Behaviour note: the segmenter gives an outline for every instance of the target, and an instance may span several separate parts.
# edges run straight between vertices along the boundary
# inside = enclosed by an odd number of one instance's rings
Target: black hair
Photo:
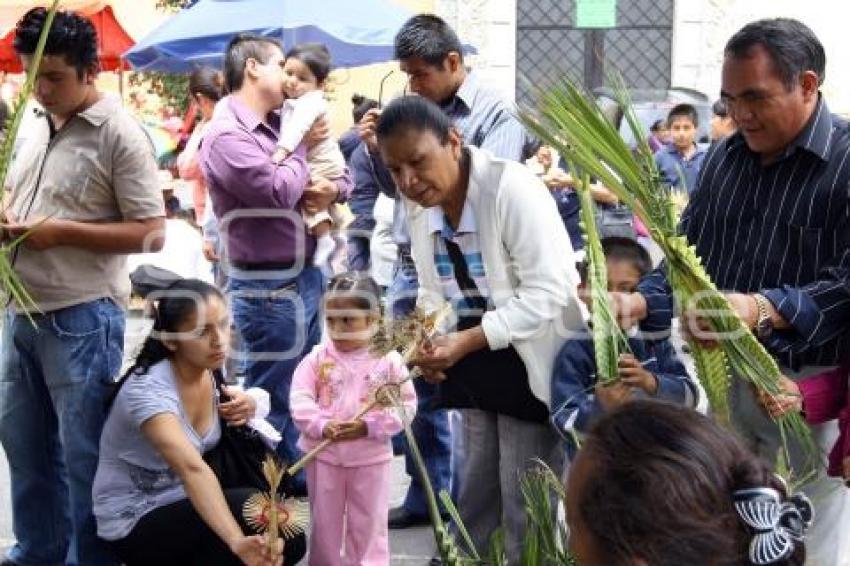
[[[699,124],[698,113],[693,105],[685,103],[680,103],[673,107],[668,113],[667,122],[668,126],[672,125],[674,118],[683,117],[690,119],[696,129]]]
[[[652,263],[649,254],[643,246],[632,238],[616,236],[610,236],[600,240],[606,260],[624,261],[630,263],[639,273],[641,277],[645,276],[652,268]],[[582,284],[587,284],[588,270],[588,264],[586,260],[575,263]]]
[[[664,119],[656,119],[650,127],[650,132],[656,133],[662,130],[662,129],[666,129],[667,121]]]
[[[398,60],[405,60],[415,57],[419,57],[432,66],[442,67],[447,56],[452,52],[457,52],[462,62],[463,58],[463,51],[461,42],[452,28],[441,18],[432,14],[421,14],[412,17],[404,23],[395,37],[394,44],[394,57]]]
[[[203,95],[210,100],[216,102],[222,98],[224,87],[224,80],[221,71],[208,66],[202,66],[193,70],[189,77],[188,90],[193,97],[197,94]]]
[[[718,99],[713,103],[712,108],[712,113],[717,116],[724,118],[728,117],[728,107],[726,103],[723,99]]]
[[[652,262],[649,254],[645,248],[638,242],[631,238],[619,236],[611,236],[601,239],[601,244],[606,260],[622,261],[630,263],[640,274],[641,278],[652,270]]]
[[[233,93],[242,87],[244,80],[245,67],[248,59],[252,58],[265,65],[274,53],[275,48],[281,51],[281,44],[275,39],[254,34],[243,33],[235,35],[226,48],[224,60],[224,68],[225,84],[227,91]]]
[[[316,79],[318,84],[326,80],[331,70],[331,57],[328,49],[324,44],[318,43],[305,43],[296,45],[285,54],[285,59],[294,58],[300,61],[307,66]]]
[[[759,19],[746,25],[733,35],[726,44],[724,52],[726,56],[741,59],[749,57],[754,47],[762,46],[768,54],[777,74],[787,89],[791,90],[801,74],[807,71],[812,71],[817,75],[819,86],[824,82],[826,58],[823,46],[812,30],[800,21],[788,18]]]
[[[174,333],[179,332],[178,328],[197,312],[198,305],[208,301],[212,297],[217,297],[224,302],[224,297],[221,291],[213,285],[197,279],[180,279],[161,289],[157,289],[155,294],[160,294],[155,300],[153,328],[143,344],[133,363],[122,377],[121,382],[133,374],[141,375],[147,373],[152,366],[171,356],[172,352],[166,347],[161,338],[162,333]]]
[[[380,105],[378,101],[367,97],[361,94],[356,93],[352,95],[351,101],[353,106],[352,114],[355,125],[360,122],[368,111],[374,108],[379,108]]]
[[[181,204],[179,198],[175,196],[171,196],[166,199],[165,204],[165,208],[167,215],[172,217],[177,216],[181,209]]]
[[[94,26],[90,20],[74,12],[64,11],[57,11],[47,38],[44,51],[44,55],[63,56],[67,64],[76,68],[78,78],[82,78],[86,70],[98,66],[97,33]],[[39,37],[46,21],[48,10],[42,7],[31,9],[17,22],[13,47],[17,54],[31,55],[35,53]]]
[[[575,265],[578,272],[580,278],[580,282],[583,284],[587,283],[589,264],[585,259],[581,261],[577,261]]]
[[[748,547],[754,533],[739,517],[734,507],[733,491],[756,487],[769,487],[788,497],[784,485],[765,462],[748,451],[734,434],[692,409],[660,401],[636,400],[602,417],[591,430],[582,447],[594,464],[580,493],[570,493],[567,497],[575,497],[580,519],[605,556],[605,564],[626,564],[638,559],[655,566],[674,566],[709,562],[716,566],[748,565]],[[804,564],[805,544],[795,542],[794,554],[776,565]]]
[[[403,130],[431,131],[443,146],[447,143],[452,125],[451,120],[437,104],[423,97],[414,95],[408,95],[394,99],[382,112],[379,118],[376,131],[379,142]]]
[[[325,296],[329,298],[335,295],[342,295],[353,300],[359,309],[368,310],[381,310],[381,289],[375,280],[365,272],[357,271],[349,271],[337,275],[330,279]]]

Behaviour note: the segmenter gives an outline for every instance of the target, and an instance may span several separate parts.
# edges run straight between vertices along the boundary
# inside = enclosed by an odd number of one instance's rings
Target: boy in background
[[[695,108],[689,104],[679,104],[671,109],[667,119],[670,135],[670,144],[662,148],[655,153],[655,160],[659,170],[666,184],[677,189],[686,191],[690,195],[696,187],[697,178],[706,154],[705,150],[697,146],[695,142],[698,130],[698,116]]]
[[[627,331],[631,354],[621,354],[619,362],[619,381],[605,387],[597,381],[593,338],[570,340],[563,346],[556,359],[553,371],[551,403],[551,422],[567,444],[568,457],[572,458],[576,450],[576,434],[584,434],[601,415],[636,398],[648,398],[659,399],[694,407],[697,400],[697,390],[668,339],[651,341],[640,338]],[[602,240],[606,261],[609,292],[634,292],[641,278],[651,270],[651,260],[646,250],[631,238],[609,237]],[[589,297],[586,265],[581,265],[579,269],[582,279],[579,295],[587,302]]]

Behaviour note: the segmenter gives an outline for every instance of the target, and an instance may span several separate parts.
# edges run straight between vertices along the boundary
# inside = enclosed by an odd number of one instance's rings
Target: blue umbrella
[[[123,56],[138,70],[153,70],[171,72],[186,72],[199,65],[222,66],[223,52],[235,33],[249,32],[280,39],[286,48],[305,42],[322,42],[330,49],[335,67],[350,67],[391,60],[393,56],[393,41],[395,33],[412,14],[403,8],[384,0],[200,0],[192,6],[174,15],[136,44]]]

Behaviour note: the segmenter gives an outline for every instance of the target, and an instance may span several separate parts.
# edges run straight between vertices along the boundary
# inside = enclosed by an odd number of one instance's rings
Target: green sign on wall
[[[616,16],[617,0],[576,0],[576,28],[612,28],[616,26]]]

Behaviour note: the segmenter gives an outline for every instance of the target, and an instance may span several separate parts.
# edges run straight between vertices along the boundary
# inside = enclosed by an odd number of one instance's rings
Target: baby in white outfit
[[[317,43],[304,43],[296,46],[286,54],[284,66],[284,91],[288,97],[281,108],[281,129],[278,142],[278,148],[273,157],[278,163],[295,150],[318,117],[324,115],[328,109],[323,90],[331,67],[330,54],[324,45]],[[345,174],[346,163],[335,137],[330,136],[314,146],[309,150],[307,157],[311,178],[323,177],[329,179],[339,178]],[[302,211],[304,220],[309,230],[317,238],[317,245],[313,260],[314,265],[326,267],[336,247],[336,242],[330,233],[339,215],[333,211],[335,204],[330,209],[311,214]]]

